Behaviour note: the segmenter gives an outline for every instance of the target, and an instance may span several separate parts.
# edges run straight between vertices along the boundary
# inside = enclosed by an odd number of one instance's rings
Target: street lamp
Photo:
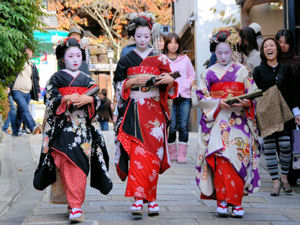
[[[111,88],[112,98],[111,98],[113,102],[114,94],[113,79],[113,74],[112,61],[114,57],[114,53],[112,49],[111,48],[110,46],[107,51],[107,56],[109,60],[109,68],[110,72]]]

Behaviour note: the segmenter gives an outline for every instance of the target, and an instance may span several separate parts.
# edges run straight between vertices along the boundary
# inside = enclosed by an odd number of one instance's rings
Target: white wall
[[[196,63],[197,77],[206,70],[203,64],[210,56],[209,47],[209,39],[211,36],[213,30],[221,26],[227,26],[220,22],[218,14],[213,14],[210,10],[210,8],[215,8],[219,11],[224,9],[226,13],[225,15],[230,15],[233,13],[238,20],[240,19],[240,12],[239,8],[236,4],[235,0],[177,0],[175,3],[175,32],[179,34],[183,33],[188,25],[188,18],[193,15],[197,15],[197,19],[195,22],[195,49]],[[198,13],[193,13],[196,11]]]
[[[188,18],[192,16],[193,16],[194,10],[195,0],[178,0],[176,1],[175,2],[175,11],[174,9],[175,15],[175,32],[178,34],[180,34],[184,32],[188,25]]]

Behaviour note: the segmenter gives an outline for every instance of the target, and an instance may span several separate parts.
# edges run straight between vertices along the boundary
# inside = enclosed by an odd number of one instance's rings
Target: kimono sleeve
[[[220,99],[216,98],[213,98],[210,93],[210,86],[209,82],[207,78],[207,74],[210,70],[209,69],[201,76],[200,81],[200,86],[199,90],[196,91],[197,96],[199,100],[199,104],[202,109],[203,114],[205,115],[206,121],[206,122],[210,122],[214,121],[221,109],[220,109],[219,105]]]
[[[46,89],[45,100],[44,98],[45,103],[48,108],[54,115],[58,116],[65,113],[69,106],[66,101],[65,103],[64,100],[64,96],[62,96],[58,89],[59,89],[60,86],[59,83],[58,73],[57,73],[53,75],[48,82],[45,89]]]
[[[116,92],[117,99],[121,99],[126,100],[128,99],[130,95],[131,90],[129,87],[126,91],[125,88],[126,82],[128,81],[127,74],[127,70],[129,66],[128,66],[124,57],[123,57],[119,60],[115,73],[114,80]]]
[[[93,118],[95,116],[95,112],[100,108],[101,102],[100,98],[96,95],[94,95],[90,97],[93,97],[93,99],[92,103],[87,105],[87,108],[89,119]],[[88,82],[89,82],[88,86],[88,90],[90,90],[94,88],[96,88],[97,85],[96,84],[94,80],[90,77],[87,79],[89,79]]]

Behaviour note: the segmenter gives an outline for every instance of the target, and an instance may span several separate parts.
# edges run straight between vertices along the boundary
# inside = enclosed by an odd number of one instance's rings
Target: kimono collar
[[[72,71],[68,69],[65,69],[61,70],[69,74],[73,77],[76,77],[80,71],[79,70],[73,71]]]

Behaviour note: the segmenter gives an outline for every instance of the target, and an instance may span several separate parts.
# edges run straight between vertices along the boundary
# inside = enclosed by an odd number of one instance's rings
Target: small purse
[[[292,136],[292,141],[293,153],[292,166],[294,170],[300,170],[300,130],[298,125],[294,131],[293,129]]]

